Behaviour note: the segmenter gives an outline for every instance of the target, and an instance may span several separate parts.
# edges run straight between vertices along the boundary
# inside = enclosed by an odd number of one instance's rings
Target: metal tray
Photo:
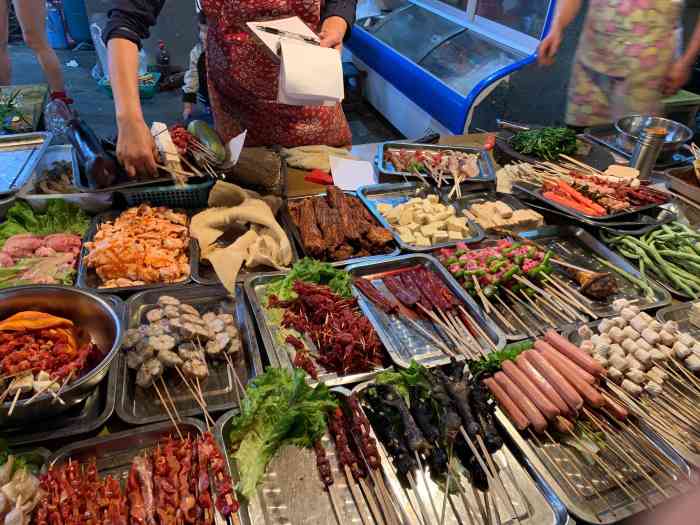
[[[257,328],[262,339],[265,352],[272,367],[293,369],[292,359],[289,352],[293,350],[287,343],[280,341],[278,336],[279,330],[275,324],[270,323],[267,312],[263,305],[266,290],[269,283],[284,276],[285,272],[275,272],[271,273],[256,274],[249,277],[245,283],[245,292],[253,311]],[[378,369],[368,372],[342,376],[319,369],[318,381],[323,382],[330,387],[355,383],[369,379],[385,369]],[[309,383],[314,381],[308,378]]]
[[[480,241],[485,235],[484,230],[474,221],[468,220],[472,236],[458,241],[454,240],[423,247],[404,242],[396,230],[379,211],[377,207],[378,202],[397,206],[417,196],[424,197],[432,194],[440,196],[439,192],[435,189],[424,185],[418,182],[382,184],[360,187],[357,192],[359,198],[370,211],[377,221],[385,228],[391,232],[396,242],[403,251],[414,252],[428,252],[438,248],[455,246],[459,242],[471,243]],[[442,202],[448,206],[453,204]]]
[[[242,525],[271,525],[275,524],[312,525],[331,525],[357,523],[363,523],[354,502],[352,495],[339,470],[335,458],[335,446],[331,437],[327,433],[321,440],[330,462],[332,472],[335,482],[330,488],[334,500],[342,504],[338,510],[343,516],[336,517],[331,500],[319,478],[314,451],[287,445],[277,453],[268,466],[256,498],[247,503],[241,502],[241,509],[239,515]],[[229,411],[218,419],[215,429],[215,434],[221,448],[228,460],[231,474],[235,474],[237,470],[233,457],[228,448],[228,435],[235,412]],[[363,515],[372,518],[367,508],[363,506]],[[367,525],[375,525],[373,520]]]
[[[71,203],[92,214],[101,213],[110,209],[112,205],[114,194],[110,191],[85,193],[47,194],[35,193],[36,187],[42,176],[43,170],[49,169],[54,162],[61,161],[69,161],[72,165],[73,174],[80,170],[75,151],[72,145],[55,145],[49,147],[35,168],[32,176],[24,187],[18,192],[17,196],[24,200],[36,211],[44,212],[50,200],[61,200]]]
[[[26,184],[32,175],[38,162],[42,158],[53,138],[52,134],[48,132],[32,132],[26,133],[0,136],[0,174],[0,196],[8,196],[17,192]]]
[[[221,307],[236,318],[243,348],[242,355],[235,358],[238,377],[244,384],[262,372],[263,368],[253,324],[246,301],[242,285],[237,285],[235,299],[221,286],[211,287],[193,284],[179,287],[146,291],[133,296],[127,301],[128,315],[128,327],[135,328],[144,322],[146,313],[153,308],[159,296],[167,294],[195,307],[202,312]],[[122,351],[119,358],[120,367],[118,379],[118,400],[116,409],[118,417],[127,423],[140,425],[168,420],[168,414],[153,391],[140,388],[135,384],[135,373],[126,366],[126,360]],[[225,363],[210,366],[210,375],[206,382],[202,382],[202,391],[209,413],[215,413],[238,407],[238,397],[235,379]],[[192,396],[190,392],[177,376],[171,376],[168,387],[178,413],[183,416],[193,416],[201,414],[201,409]]]
[[[459,146],[423,144],[396,142],[387,142],[379,145],[375,159],[375,163],[379,172],[384,175],[417,178],[416,173],[396,171],[393,166],[385,163],[384,157],[384,153],[387,148],[398,149],[415,149],[439,151],[449,150],[480,155],[478,162],[480,175],[469,179],[465,182],[490,182],[495,181],[495,168],[488,151],[482,148]]]
[[[694,184],[685,180],[684,179],[683,175],[688,174],[695,178],[693,165],[688,166],[684,166],[668,169],[665,173],[667,180],[667,184],[670,189],[696,202],[700,203],[700,184]]]
[[[296,243],[296,250],[299,256],[306,256],[301,239],[301,237],[298,229],[292,218],[286,205],[280,210],[280,224],[284,230],[290,234],[294,243]],[[356,257],[339,261],[327,261],[331,266],[338,267],[363,262],[367,262],[381,260],[386,258],[395,256],[400,254],[401,250],[397,244],[395,249],[389,253],[374,255],[363,257]],[[288,199],[289,202],[307,198],[322,197],[326,195],[324,192],[316,195],[305,197],[296,197]],[[353,192],[345,192],[353,195]]]
[[[521,236],[552,249],[556,255],[573,264],[595,271],[607,271],[609,270],[592,258],[593,254],[612,263],[626,272],[638,277],[639,273],[631,264],[616,254],[582,228],[573,226],[548,226],[543,228],[521,232]],[[618,298],[637,299],[639,295],[636,287],[620,276],[612,272],[622,292],[611,297],[605,303],[588,299],[586,305],[599,317],[607,317],[616,314],[612,308],[612,301]],[[670,294],[663,288],[651,281],[650,285],[655,293],[655,301],[640,298],[637,304],[641,310],[654,309],[670,303],[671,299]],[[495,316],[493,320],[510,341],[527,338],[527,333],[511,331]],[[552,263],[558,275],[568,282],[573,288],[578,289],[578,285],[556,263]],[[517,308],[518,312],[526,319],[531,318],[530,327],[536,330],[542,325],[541,320],[530,316],[523,309]],[[572,325],[563,318],[555,319],[559,330],[563,330]],[[509,313],[499,309],[513,326],[518,326]],[[572,324],[578,325],[579,320]]]
[[[199,244],[197,240],[193,238],[193,244],[194,256],[192,264],[192,280],[197,283],[203,285],[220,285],[221,283],[213,268],[209,262],[202,259]],[[244,282],[248,276],[257,273],[274,271],[274,269],[263,265],[260,270],[252,271],[245,267],[240,268],[236,281],[238,282]],[[293,239],[290,239],[290,243],[292,252],[292,266],[299,258],[297,247]]]
[[[497,408],[496,419],[509,435],[514,444],[524,457],[531,471],[536,473],[553,491],[555,496],[561,501],[576,520],[592,523],[610,524],[647,510],[640,501],[629,502],[627,496],[617,487],[613,488],[596,474],[596,469],[591,468],[585,477],[581,477],[578,473],[570,472],[571,461],[568,448],[565,453],[561,446],[541,441],[539,446],[531,440],[525,438],[515,428],[501,410]],[[645,432],[649,436],[656,447],[692,481],[694,476],[690,468],[678,454],[655,435]],[[644,493],[654,506],[668,500],[645,479],[636,478],[635,488],[643,487]],[[676,480],[672,487],[677,491],[683,493],[688,491],[693,485]],[[605,498],[594,510],[590,508],[599,500],[590,485],[596,485]],[[619,477],[629,478],[629,474],[622,463],[618,461],[619,468],[616,472]],[[565,481],[555,467],[552,471],[546,464],[550,463],[549,458],[556,462],[559,471],[568,473]],[[573,493],[568,483],[576,485],[583,498]],[[670,487],[670,483],[664,484],[657,476],[656,481],[666,489]]]
[[[597,221],[603,221],[632,215],[661,206],[661,204],[649,204],[629,210],[617,213],[610,214],[602,216],[596,216],[582,213],[552,201],[543,196],[540,188],[531,184],[523,182],[514,182],[513,188],[523,192],[543,202],[552,207],[576,218],[582,218]]]
[[[558,500],[548,482],[535,471],[528,472],[505,443],[501,449],[492,456],[493,460],[502,470],[501,480],[507,493],[513,502],[513,508],[493,493],[492,496],[497,505],[500,522],[504,524],[537,525],[563,525],[569,522],[567,513],[562,503]],[[392,496],[402,510],[407,523],[421,524],[419,507],[413,490],[404,488],[399,481],[392,463],[383,445],[372,428],[371,432],[376,439],[384,476]],[[475,500],[478,491],[469,489],[471,485],[465,476],[460,476],[460,483],[466,487],[464,491],[471,510],[466,508],[460,496],[456,494],[449,495],[444,524],[454,525],[481,523],[481,517],[478,511],[479,505]],[[435,483],[426,472],[426,477],[416,474],[416,482],[422,502],[434,501],[438,513],[446,496],[442,486]],[[352,391],[358,395],[362,407],[362,392],[373,383],[367,382],[357,386]],[[433,516],[430,503],[425,503],[428,515]],[[440,520],[434,519],[430,523],[437,524]]]
[[[378,308],[353,286],[353,291],[358,298],[358,302],[364,314],[372,323],[387,351],[396,365],[405,368],[409,367],[412,359],[428,368],[449,363],[452,360],[403,318],[399,316],[387,314]],[[499,350],[505,346],[505,336],[495,323],[486,317],[482,310],[473,299],[449,274],[435,258],[422,254],[410,254],[375,263],[368,263],[352,265],[346,270],[354,277],[372,276],[387,272],[391,272],[410,267],[423,266],[434,272],[458,299],[462,301],[465,308],[484,331]],[[441,335],[430,321],[420,319],[416,321],[427,331],[442,339]],[[379,277],[371,281],[383,291],[385,286]],[[485,341],[480,346],[484,349],[491,348]]]
[[[480,191],[463,194],[461,198],[456,198],[451,200],[451,204],[455,207],[459,215],[463,215],[472,205],[477,204],[500,201],[508,205],[511,209],[516,210],[528,209],[529,207],[512,194],[506,193],[501,193],[494,191]],[[486,236],[491,235],[486,230]]]
[[[670,306],[662,309],[657,312],[657,318],[662,322],[669,320],[676,320],[679,324],[680,329],[687,332],[694,332],[694,335],[700,335],[700,330],[694,328],[687,321],[687,310],[691,305],[682,304]],[[665,439],[662,435],[659,439],[663,439],[671,447],[688,463],[695,467],[700,467],[700,454],[695,453],[687,447],[679,447]],[[571,327],[562,332],[562,336],[566,338],[576,345],[580,345],[582,339],[577,330],[579,327]],[[589,327],[596,333],[596,328],[600,322],[599,320],[584,324]],[[645,421],[641,420],[638,425],[652,433],[654,431],[647,425]],[[670,312],[671,317],[667,319],[667,315],[663,312]],[[677,316],[679,319],[672,318]]]
[[[88,268],[85,259],[88,253],[85,242],[92,240],[96,234],[101,223],[115,219],[123,212],[113,210],[95,216],[85,237],[80,253],[78,273],[75,285],[79,288],[85,289],[102,294],[106,293],[109,294],[126,295],[148,290],[159,288],[165,289],[184,284],[190,282],[193,270],[193,262],[195,258],[194,240],[191,237],[189,241],[189,253],[190,275],[175,283],[160,283],[123,287],[106,288],[100,287],[100,280],[96,273],[93,269]]]
[[[97,472],[101,478],[110,475],[119,480],[126,480],[130,471],[132,459],[146,451],[155,447],[160,440],[176,434],[174,426],[169,422],[165,422],[89,439],[68,445],[55,452],[49,459],[49,465],[62,464],[71,460],[76,460],[84,463],[93,458],[96,458]],[[193,434],[198,435],[206,432],[203,423],[197,419],[185,418],[177,424],[183,435]],[[231,524],[233,520],[225,520],[216,512],[215,524],[220,525],[224,523]]]

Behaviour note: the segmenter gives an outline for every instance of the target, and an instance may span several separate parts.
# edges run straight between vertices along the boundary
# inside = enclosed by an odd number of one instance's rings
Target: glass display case
[[[377,14],[360,18],[353,29],[348,47],[358,68],[367,72],[365,94],[373,105],[407,137],[417,137],[431,131],[459,134],[467,130],[472,109],[504,78],[533,61],[540,40],[546,32],[554,9],[554,0],[412,0],[397,6],[389,13],[378,9]]]

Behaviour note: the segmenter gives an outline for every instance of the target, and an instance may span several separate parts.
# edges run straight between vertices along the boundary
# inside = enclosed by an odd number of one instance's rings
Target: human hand
[[[190,102],[184,102],[183,105],[183,111],[182,116],[184,121],[188,120],[192,113],[194,108],[194,104]]]
[[[538,63],[542,66],[551,66],[555,61],[555,57],[561,44],[562,38],[562,32],[556,28],[552,28],[549,34],[541,42],[538,48]]]
[[[130,118],[119,123],[119,130],[117,144],[117,157],[130,178],[138,175],[155,176],[157,172],[157,167],[155,143],[150,131],[146,124],[142,119]]]
[[[342,45],[347,29],[347,23],[343,18],[336,16],[332,16],[324,20],[319,35],[321,39],[320,43],[321,47],[333,48],[339,51],[342,51]]]
[[[663,88],[663,95],[670,96],[674,94],[687,84],[690,78],[692,66],[682,59],[675,62],[667,72]]]

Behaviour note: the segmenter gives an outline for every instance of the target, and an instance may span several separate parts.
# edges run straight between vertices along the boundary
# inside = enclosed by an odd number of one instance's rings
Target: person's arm
[[[199,79],[198,62],[203,51],[203,47],[201,43],[197,43],[190,53],[189,59],[190,61],[189,68],[184,75],[183,86],[183,119],[187,120],[191,114],[193,109],[197,102],[197,93],[199,89]]]
[[[357,0],[327,0],[324,5],[321,15],[322,20],[321,37],[321,45],[325,47],[333,47],[340,50],[342,46],[342,42],[349,37],[356,18],[356,8]]]
[[[156,173],[155,145],[151,133],[144,120],[139,96],[138,83],[139,51],[141,40],[149,37],[149,28],[154,24],[165,0],[114,0],[106,30],[105,39],[108,45],[108,56],[110,79],[114,100],[118,132],[117,155],[128,175],[145,174],[151,175]]]
[[[672,95],[682,88],[689,81],[692,69],[700,53],[700,21],[699,19],[686,49],[679,59],[672,65],[666,77],[664,88],[664,95]]]
[[[554,63],[555,56],[560,47],[564,31],[571,23],[575,19],[581,8],[582,0],[559,0],[549,33],[542,41],[538,49],[538,62],[542,65],[550,65]]]

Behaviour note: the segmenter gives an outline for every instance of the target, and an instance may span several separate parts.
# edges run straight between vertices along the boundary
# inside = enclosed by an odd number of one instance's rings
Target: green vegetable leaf
[[[38,213],[33,210],[30,205],[22,201],[18,201],[8,210],[5,221],[0,226],[0,249],[11,236],[19,234],[33,234],[42,236],[59,233],[68,233],[83,236],[88,230],[90,223],[90,218],[79,207],[59,199],[49,200],[45,213]]]
[[[483,375],[491,375],[497,372],[501,369],[502,362],[508,360],[514,360],[520,353],[533,348],[533,341],[528,340],[506,345],[501,351],[492,352],[477,360],[468,360],[468,366],[470,371],[474,376]]]
[[[388,370],[377,375],[375,381],[380,384],[389,384],[394,386],[399,394],[403,397],[406,403],[410,405],[409,396],[409,387],[420,386],[423,392],[427,394],[430,390],[430,385],[425,374],[425,368],[412,359],[410,365],[407,369],[395,370]]]
[[[284,369],[268,368],[264,374],[255,379],[247,389],[247,396],[243,403],[241,413],[233,422],[228,438],[235,451],[234,455],[240,476],[239,491],[243,496],[249,499],[253,496],[269,462],[283,445],[291,445],[303,448],[310,448],[326,431],[326,413],[338,405],[323,382],[314,388],[307,385],[304,371],[297,369],[291,372]]]
[[[328,285],[333,292],[343,297],[352,297],[351,284],[351,279],[349,273],[341,269],[337,269],[329,264],[313,259],[307,257],[297,262],[286,276],[269,284],[267,290],[267,296],[276,295],[279,300],[290,300],[296,298],[296,294],[293,290],[293,284],[298,280],[312,283]]]

